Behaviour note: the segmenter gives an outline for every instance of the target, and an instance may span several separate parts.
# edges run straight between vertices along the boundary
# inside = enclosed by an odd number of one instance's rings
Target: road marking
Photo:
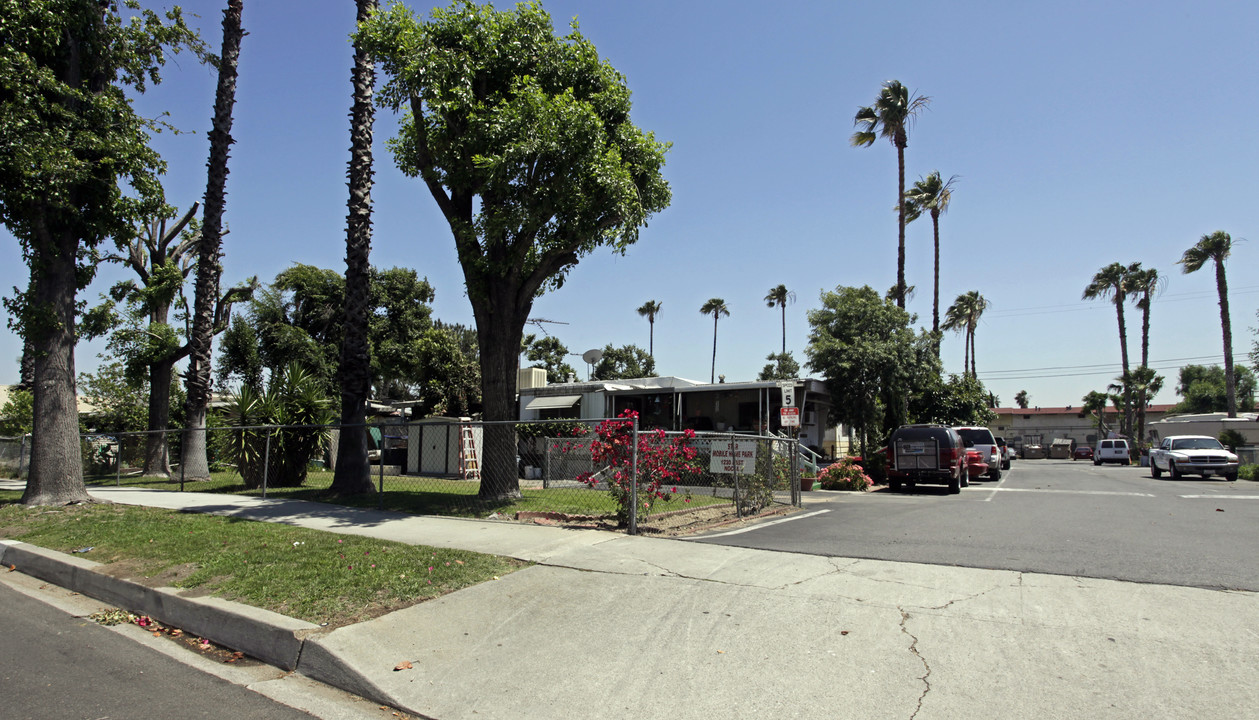
[[[1000,486],[1006,481],[1013,472],[1013,468],[1012,468],[1003,474],[1002,479],[997,484],[991,488],[985,488],[993,492],[988,497],[983,500],[985,502],[990,502],[995,496],[995,491],[1005,489]]]
[[[739,534],[787,522],[806,518],[830,512],[829,508],[799,515],[794,515],[789,517],[763,523],[731,531],[698,537],[692,538],[678,538],[681,539],[686,539],[705,540],[711,538],[730,536]]]
[[[1180,495],[1179,498],[1190,499],[1225,499],[1248,500],[1259,500],[1259,495],[1235,495],[1219,494],[1217,495]]]
[[[1097,495],[1112,496],[1151,497],[1158,497],[1154,494],[1129,492],[1082,490],[1066,490],[1031,488],[1013,488],[995,487],[990,489],[994,493],[999,491],[1004,492],[1058,493],[1063,494]]]

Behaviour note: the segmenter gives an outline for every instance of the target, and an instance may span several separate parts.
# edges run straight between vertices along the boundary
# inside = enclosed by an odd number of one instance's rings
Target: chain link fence
[[[26,477],[26,473],[30,449],[30,435],[9,437],[0,437],[0,476],[22,479]]]
[[[294,426],[209,427],[205,429],[86,434],[80,437],[85,481],[90,485],[126,485],[175,490],[236,493],[326,501],[414,513],[478,517],[529,512],[592,519],[611,519],[632,534],[646,518],[724,508],[738,516],[754,514],[775,505],[800,504],[798,444],[792,439],[725,433],[640,431],[634,419],[493,422],[438,418],[412,422],[394,421],[354,426]],[[339,444],[351,433],[365,433],[371,489],[340,487],[335,481]],[[0,439],[0,462],[15,465],[29,453],[29,439]],[[362,473],[344,473],[347,478],[363,483]],[[181,461],[186,447],[191,461]]]

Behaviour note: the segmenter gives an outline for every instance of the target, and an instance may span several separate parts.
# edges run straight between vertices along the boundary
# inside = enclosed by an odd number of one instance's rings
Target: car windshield
[[[1183,438],[1172,441],[1172,450],[1178,450],[1201,449],[1220,450],[1224,448],[1215,438]]]

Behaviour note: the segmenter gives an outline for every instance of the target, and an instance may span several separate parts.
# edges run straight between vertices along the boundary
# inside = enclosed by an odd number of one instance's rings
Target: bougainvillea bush
[[[858,458],[846,457],[820,471],[817,478],[818,483],[822,489],[864,492],[870,488],[873,483],[870,477],[865,474],[857,462]]]
[[[634,421],[638,416],[635,411],[626,409],[617,419],[603,421],[597,426],[590,447],[594,464],[603,469],[593,472],[583,473],[576,478],[593,488],[604,482],[617,504],[616,518],[620,527],[628,526],[634,483],[636,483],[640,517],[647,517],[656,499],[668,499],[679,482],[699,473],[701,469],[695,460],[697,453],[693,446],[694,432],[689,430],[677,437],[669,438],[663,429],[637,433],[637,473],[634,472]]]

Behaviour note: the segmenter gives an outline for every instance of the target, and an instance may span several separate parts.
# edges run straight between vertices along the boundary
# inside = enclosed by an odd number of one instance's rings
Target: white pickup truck
[[[1169,436],[1156,448],[1151,449],[1149,453],[1151,472],[1154,478],[1159,478],[1164,471],[1174,480],[1186,474],[1200,475],[1205,479],[1217,474],[1228,481],[1237,481],[1239,462],[1238,456],[1230,452],[1216,439],[1208,436]]]

